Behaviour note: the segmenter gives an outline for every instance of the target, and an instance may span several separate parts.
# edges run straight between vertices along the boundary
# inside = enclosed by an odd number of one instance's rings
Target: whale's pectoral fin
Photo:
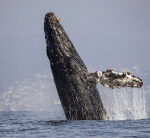
[[[133,75],[132,76],[130,72],[123,72],[119,73],[115,72],[111,69],[106,70],[108,71],[102,71],[104,72],[98,71],[97,72],[99,79],[99,81],[103,86],[108,87],[113,89],[114,88],[130,87],[134,88],[138,88],[142,87],[143,83],[142,79],[140,79],[140,78]]]
[[[88,85],[87,86],[95,87],[100,81],[100,77],[98,76],[98,72],[94,72],[96,73],[89,73],[85,75],[85,79],[86,77],[85,81],[86,80]]]

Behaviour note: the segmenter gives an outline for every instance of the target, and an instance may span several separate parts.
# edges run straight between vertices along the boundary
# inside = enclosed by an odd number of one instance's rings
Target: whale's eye
[[[58,17],[56,18],[59,23],[60,19],[60,18]]]

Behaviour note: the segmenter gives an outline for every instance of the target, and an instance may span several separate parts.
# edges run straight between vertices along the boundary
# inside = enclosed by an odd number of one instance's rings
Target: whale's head
[[[45,20],[44,25],[45,35],[47,46],[47,54],[49,58],[54,57],[54,56],[60,58],[58,57],[70,56],[73,51],[74,53],[74,50],[72,50],[72,44],[68,37],[63,28],[59,22],[60,22],[60,18],[56,17],[54,13],[52,12],[45,14]]]

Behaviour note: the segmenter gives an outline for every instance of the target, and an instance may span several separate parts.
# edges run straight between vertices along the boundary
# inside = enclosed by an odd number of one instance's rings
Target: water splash
[[[132,119],[130,120],[137,119],[143,119],[148,118],[148,115],[146,111],[146,106],[145,93],[144,89],[133,89],[129,88],[119,89],[112,90],[112,91],[105,88],[103,88],[104,92],[104,97],[105,99],[104,104],[108,114],[111,120],[123,120]]]

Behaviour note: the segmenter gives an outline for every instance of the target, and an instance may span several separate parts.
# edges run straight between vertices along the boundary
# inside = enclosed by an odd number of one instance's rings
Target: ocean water
[[[148,95],[150,91],[143,88],[141,89],[135,89],[127,88],[110,90],[112,89],[101,87],[103,86],[98,87],[103,103],[111,120],[96,120],[72,121],[66,120],[63,110],[61,106],[53,80],[50,74],[46,73],[47,74],[36,74],[35,79],[26,79],[22,82],[17,81],[14,85],[9,87],[6,91],[0,94],[0,137],[6,138],[9,137],[21,137],[25,138],[36,137],[34,138],[43,137],[50,137],[54,138],[61,137],[65,138],[68,137],[82,137],[80,138],[95,137],[109,138],[116,137],[133,137],[146,138],[150,137],[150,121],[148,113],[149,109],[149,99]]]
[[[37,137],[35,138],[42,137],[50,137],[54,138],[61,137],[65,138],[68,137],[79,137],[83,138],[90,137],[100,137],[104,138],[121,137],[135,137],[144,138],[150,137],[150,119],[132,120],[121,120],[115,121],[111,120],[99,121],[94,120],[92,121],[84,120],[86,121],[71,121],[63,120],[63,118],[59,118],[51,117],[51,113],[47,112],[34,112],[12,111],[9,111],[5,112],[0,112],[0,137],[5,137],[3,138],[12,137]]]

